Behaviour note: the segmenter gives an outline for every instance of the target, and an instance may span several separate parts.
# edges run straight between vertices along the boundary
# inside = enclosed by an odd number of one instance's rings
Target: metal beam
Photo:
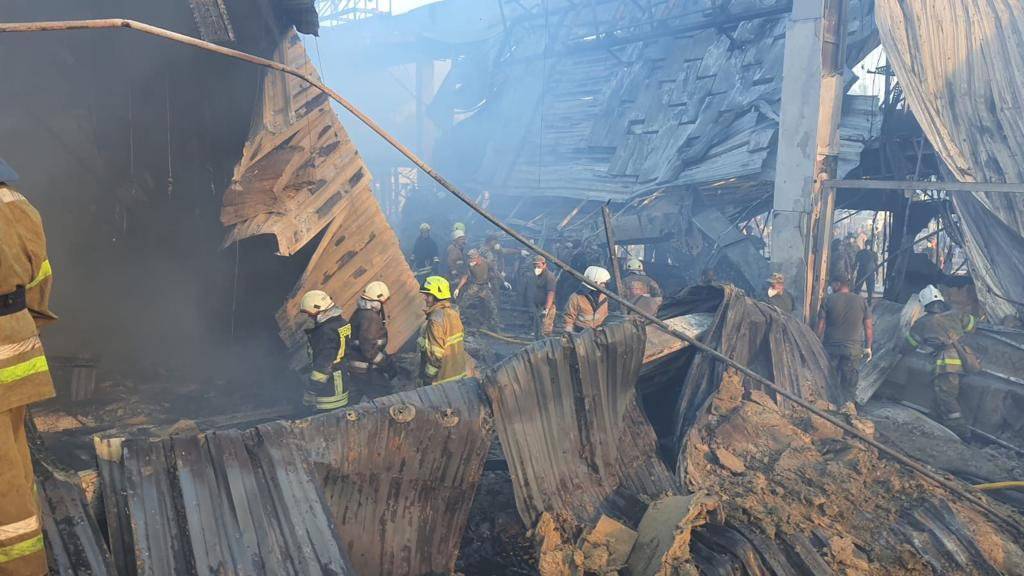
[[[823,186],[828,189],[850,189],[888,191],[921,190],[956,192],[987,192],[1017,194],[1024,194],[1024,183],[995,183],[973,182],[958,182],[898,180],[849,180],[838,179],[824,181]]]

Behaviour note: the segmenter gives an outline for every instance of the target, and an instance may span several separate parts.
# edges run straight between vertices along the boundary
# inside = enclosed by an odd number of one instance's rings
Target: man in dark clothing
[[[767,280],[767,303],[771,304],[787,314],[792,314],[796,308],[795,300],[791,294],[785,291],[785,283],[783,274],[776,272],[771,275]]]
[[[455,229],[452,233],[452,243],[447,247],[446,258],[447,268],[449,283],[458,283],[461,277],[467,272],[466,265],[466,235],[464,231],[460,229]]]
[[[556,277],[547,267],[546,260],[543,256],[537,255],[533,259],[533,267],[530,279],[526,281],[527,292],[526,296],[528,305],[532,310],[534,336],[538,339],[552,335],[556,311],[555,307],[556,285]]]
[[[859,364],[866,355],[870,359],[873,340],[873,321],[867,302],[863,297],[850,292],[849,277],[835,276],[832,280],[833,293],[828,296],[819,315],[817,333],[828,355],[834,378],[839,382],[842,396],[842,402],[853,402],[859,377]]]
[[[834,278],[844,277],[850,279],[854,277],[855,270],[856,240],[855,236],[851,235],[847,237],[846,242],[838,238],[834,239],[831,245],[831,252],[829,266],[829,277]]]
[[[861,293],[862,288],[866,287],[868,302],[871,302],[875,285],[875,277],[878,260],[877,254],[868,246],[866,246],[857,252],[855,258],[855,264],[856,272],[853,292],[857,294]]]
[[[462,295],[460,307],[468,311],[475,310],[477,314],[470,314],[465,318],[473,320],[473,324],[480,327],[491,328],[497,327],[497,310],[493,286],[497,281],[492,269],[477,249],[470,249],[467,255],[467,270],[460,279],[454,294],[457,301]]]
[[[387,285],[380,281],[374,281],[367,285],[357,303],[357,309],[352,316],[352,346],[348,363],[354,386],[359,386],[361,392],[376,396],[389,392],[389,380],[395,376],[396,369],[392,360],[387,354],[388,335],[387,330],[387,319],[384,306],[390,295]]]
[[[960,376],[964,371],[964,361],[958,349],[959,341],[964,335],[973,331],[976,325],[976,319],[973,315],[951,309],[938,289],[930,285],[922,290],[917,297],[927,313],[915,322],[906,338],[905,350],[924,350],[930,352],[934,358],[933,384],[940,418],[944,425],[963,439],[968,436],[969,428],[962,417],[959,401]]]
[[[647,310],[653,308],[656,312],[662,303],[663,295],[660,287],[656,281],[645,273],[642,260],[635,258],[628,258],[626,265],[627,275],[623,280],[624,295],[633,305],[638,305],[642,301]]]
[[[422,223],[419,228],[420,232],[413,247],[413,268],[415,272],[424,269],[428,269],[432,273],[434,268],[439,260],[439,249],[437,244],[430,234],[431,230],[430,224]]]
[[[319,411],[325,411],[343,407],[348,404],[349,396],[344,384],[346,367],[344,363],[347,343],[352,331],[351,324],[342,316],[342,311],[324,291],[314,290],[305,294],[300,303],[300,310],[314,319],[314,326],[307,331],[311,365],[311,371],[302,403]]]

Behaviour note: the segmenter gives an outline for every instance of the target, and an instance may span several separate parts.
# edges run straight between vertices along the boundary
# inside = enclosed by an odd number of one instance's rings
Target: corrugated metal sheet
[[[635,385],[645,350],[645,330],[639,323],[626,322],[566,338],[545,339],[503,363],[484,382],[494,412],[496,426],[515,486],[517,507],[524,522],[531,527],[545,511],[562,522],[571,521],[580,526],[594,522],[601,513],[617,517],[630,516],[631,503],[649,501],[679,488],[675,479],[656,454],[656,436],[636,403]]]
[[[316,474],[350,559],[360,575],[379,574],[406,576],[452,573],[461,539],[493,435],[490,410],[475,379],[422,388],[382,398],[341,411],[281,426],[292,428]]]
[[[88,506],[81,486],[77,478],[58,469],[44,459],[38,459],[34,462],[39,489],[43,526],[50,573],[59,576],[75,576],[79,575],[104,576],[117,574],[109,551],[97,523]]]
[[[932,145],[958,181],[1024,183],[1024,123],[1020,112],[1024,107],[1024,14],[1017,3],[952,0],[941,2],[906,2],[894,0],[878,0],[878,27],[886,53],[915,116]],[[997,321],[1008,315],[1021,315],[1023,307],[1006,300],[1024,303],[1024,194],[964,193],[951,194],[960,217],[972,275],[977,281],[978,294],[989,314]]]
[[[344,556],[343,548],[302,450],[281,428],[264,429],[258,428],[246,431],[225,431],[190,437],[182,436],[156,441],[148,439],[126,439],[120,442],[121,453],[101,453],[107,464],[101,466],[101,481],[117,490],[104,489],[104,497],[114,499],[106,503],[111,538],[130,544],[120,548],[123,575],[190,575],[314,574],[355,575]]]
[[[382,280],[390,287],[391,296],[386,306],[388,318],[389,348],[391,352],[398,350],[418,329],[424,318],[422,311],[424,307],[415,278],[404,257],[396,235],[385,218],[369,188],[356,191],[345,198],[334,221],[325,234],[305,271],[285,304],[277,313],[277,322],[281,329],[280,335],[292,352],[292,365],[301,365],[308,361],[305,351],[306,339],[303,329],[308,321],[299,311],[299,301],[306,290],[319,289],[330,294],[349,317],[355,309],[356,302],[366,284],[375,280]]]

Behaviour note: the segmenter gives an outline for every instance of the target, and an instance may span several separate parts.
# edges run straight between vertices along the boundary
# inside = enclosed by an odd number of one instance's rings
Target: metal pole
[[[301,79],[328,95],[391,145],[453,195],[488,221],[533,252],[542,256],[582,283],[585,279],[582,274],[549,252],[533,244],[525,237],[476,204],[472,199],[456,187],[349,101],[317,79],[299,70],[280,63],[147,24],[127,19],[100,19],[102,20],[48,21],[24,23],[0,23],[0,33],[123,28],[135,30],[280,71]],[[797,395],[785,389],[692,336],[672,327],[665,322],[639,308],[617,294],[597,285],[598,291],[665,332],[735,369],[754,382],[764,386],[857,438],[933,482],[955,493],[989,513],[991,517],[1024,536],[1024,526],[991,506],[988,502],[958,483],[943,477],[907,456],[880,443],[844,422],[816,407]]]

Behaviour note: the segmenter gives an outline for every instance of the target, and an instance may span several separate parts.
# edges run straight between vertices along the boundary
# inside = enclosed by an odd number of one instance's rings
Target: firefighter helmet
[[[372,281],[363,289],[362,298],[369,301],[384,302],[390,297],[389,287],[382,281]]]
[[[638,272],[643,271],[643,266],[642,261],[637,258],[633,257],[628,259],[625,267],[627,271],[631,271]]]
[[[919,301],[922,306],[926,306],[934,302],[940,301],[945,302],[944,298],[941,292],[934,285],[928,285],[918,293],[918,297]]]
[[[446,300],[451,298],[451,290],[448,280],[440,276],[430,276],[425,279],[419,292],[432,295],[439,300]]]
[[[431,225],[425,222],[420,224],[419,229],[422,232],[427,231],[428,233],[431,229]]]
[[[466,231],[466,227],[464,223],[460,222],[455,222],[453,225],[453,231],[460,230],[464,233]]]
[[[326,293],[320,290],[310,290],[302,298],[300,304],[300,310],[308,314],[317,314],[322,311],[335,306],[332,298]]]
[[[460,238],[464,238],[466,235],[464,231],[460,229],[455,229],[452,233],[452,241],[456,240]]]
[[[607,269],[597,266],[590,266],[585,270],[584,275],[587,284],[593,287],[605,284],[610,280],[611,276]]]

